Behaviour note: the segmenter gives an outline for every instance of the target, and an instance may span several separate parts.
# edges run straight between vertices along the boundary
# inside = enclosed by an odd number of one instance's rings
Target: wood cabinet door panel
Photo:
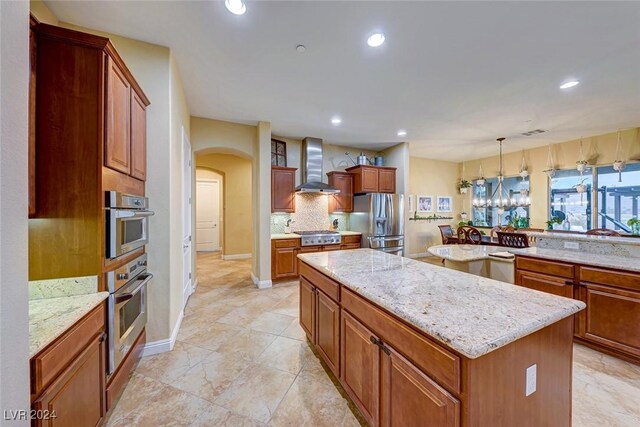
[[[146,107],[142,99],[132,89],[131,94],[131,176],[141,180],[146,180],[146,162],[147,158],[146,151]]]
[[[297,250],[294,248],[277,248],[274,250],[275,258],[275,273],[274,278],[278,279],[297,275]]]
[[[299,303],[300,311],[299,319],[300,325],[304,330],[306,332],[307,336],[312,343],[315,343],[315,312],[316,308],[314,287],[305,279],[301,277],[300,280],[300,299]]]
[[[353,212],[353,196],[354,188],[353,175],[347,173],[335,172],[331,172],[327,174],[328,176],[328,184],[340,190],[340,193],[329,196],[329,212]]]
[[[336,244],[337,245],[329,245],[323,246],[321,251],[334,251],[339,250],[341,249],[340,245]]]
[[[613,271],[600,268],[581,266],[579,269],[580,282],[593,283],[603,284],[640,292],[640,274],[636,273],[617,271]]]
[[[616,288],[586,283],[580,290],[580,297],[587,305],[586,309],[579,313],[580,325],[578,334],[581,338],[613,348],[640,357],[640,305],[640,292],[620,290]]]
[[[338,303],[340,300],[340,285],[330,278],[305,263],[300,263],[300,275],[304,277],[312,283],[323,292],[332,299]]]
[[[361,177],[361,192],[379,192],[378,185],[378,179],[379,173],[378,169],[372,168],[362,168]]]
[[[374,334],[345,310],[341,310],[341,345],[340,378],[345,389],[370,425],[378,425],[379,415],[379,385],[380,351],[378,345],[372,342],[372,338],[377,339]]]
[[[325,360],[325,361],[336,376],[339,376],[340,321],[340,306],[322,292],[316,289],[316,347]]]
[[[378,192],[383,193],[396,193],[396,171],[393,169],[379,169],[378,174]]]
[[[271,208],[272,212],[287,212],[291,213],[295,212],[295,168],[277,167],[273,167],[271,173],[271,193],[272,197],[271,202]]]
[[[73,363],[33,404],[33,409],[37,411],[48,411],[50,415],[55,413],[55,417],[47,420],[36,420],[34,425],[51,427],[96,426],[101,424],[105,409],[105,354],[104,339],[100,337],[87,347],[84,351]]]
[[[419,427],[423,426],[438,427],[456,427],[460,425],[460,404],[458,400],[437,384],[406,359],[385,344],[385,351],[382,358],[381,397],[381,426],[388,426]]]
[[[518,270],[516,273],[516,284],[528,288],[552,294],[569,298],[573,298],[573,285],[567,279],[524,271]]]
[[[107,60],[107,82],[108,88],[106,93],[107,99],[106,124],[105,166],[117,170],[126,174],[130,174],[131,170],[130,154],[131,149],[130,138],[130,94],[131,90],[130,85],[126,77],[115,62],[108,57]]]

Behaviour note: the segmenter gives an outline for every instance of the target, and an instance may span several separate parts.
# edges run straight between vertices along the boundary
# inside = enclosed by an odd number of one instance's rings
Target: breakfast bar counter
[[[456,244],[454,245],[438,245],[429,247],[428,252],[432,255],[442,259],[445,267],[456,270],[510,283],[514,282],[514,256],[508,252],[511,248],[491,245]]]
[[[431,426],[538,425],[571,426],[571,386],[573,315],[585,307],[583,302],[539,292],[502,282],[368,249],[300,254],[300,322],[311,343],[341,383],[370,425],[387,425],[420,423]]]

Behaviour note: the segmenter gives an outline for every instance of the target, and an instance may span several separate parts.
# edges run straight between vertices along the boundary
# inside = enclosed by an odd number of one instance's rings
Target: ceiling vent
[[[547,132],[548,131],[540,129],[537,129],[529,131],[521,134],[524,136],[530,136],[539,134]]]

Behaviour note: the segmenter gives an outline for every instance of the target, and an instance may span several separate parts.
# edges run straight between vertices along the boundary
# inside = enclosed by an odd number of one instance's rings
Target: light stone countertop
[[[532,290],[522,287],[370,249],[357,249],[344,251],[300,254],[299,258],[366,298],[382,307],[468,358],[477,358],[519,339],[584,309],[584,302]]]
[[[108,291],[88,294],[54,298],[38,299],[29,301],[29,339],[30,343],[29,354],[30,359],[35,355],[61,335],[80,319],[108,297]]]
[[[501,246],[463,244],[465,245],[438,245],[429,247],[428,252],[435,256],[449,261],[460,262],[468,262],[489,259],[493,261],[513,263],[513,259],[502,258],[490,256],[489,254],[499,252],[508,252],[510,248]]]
[[[610,255],[598,254],[576,251],[566,250],[550,249],[534,247],[519,249],[509,249],[509,251],[515,255],[527,256],[552,260],[554,261],[588,265],[607,268],[640,272],[640,259],[638,258]]]
[[[640,238],[634,237],[626,237],[604,236],[591,235],[572,233],[565,233],[559,232],[548,231],[544,232],[531,232],[526,234],[540,238],[555,239],[579,241],[619,244],[634,245],[640,246]]]
[[[287,239],[298,238],[302,237],[298,234],[294,233],[284,234],[286,233],[278,233],[276,234],[271,234],[271,239],[274,240]],[[339,234],[342,235],[346,236],[351,235],[361,235],[361,233],[360,232],[348,231],[339,231]]]

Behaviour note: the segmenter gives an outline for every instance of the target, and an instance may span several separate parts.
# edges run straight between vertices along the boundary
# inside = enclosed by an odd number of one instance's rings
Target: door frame
[[[222,227],[224,226],[224,217],[223,219],[224,211],[223,206],[224,200],[224,196],[222,190],[223,183],[221,179],[207,178],[196,178],[196,189],[199,182],[217,182],[219,187],[218,216],[218,221],[219,225],[218,232],[218,248],[209,251],[201,250],[203,251],[198,251],[196,246],[196,252],[222,252],[223,248],[223,235],[224,231]],[[197,230],[197,209],[196,211],[196,232]]]
[[[187,265],[183,262],[183,269],[181,277],[182,285],[183,302],[182,307],[185,307],[189,297],[195,290],[196,286],[195,280],[193,280],[193,220],[192,196],[193,178],[193,157],[194,157],[189,139],[184,127],[181,127],[182,143],[182,178],[181,176],[183,194],[182,201],[183,214],[181,235],[182,253],[183,261],[185,257],[185,245],[188,245],[189,256]],[[186,243],[184,231],[188,230],[189,235]],[[185,283],[184,279],[188,271],[188,278]],[[188,152],[188,161],[184,156]]]

